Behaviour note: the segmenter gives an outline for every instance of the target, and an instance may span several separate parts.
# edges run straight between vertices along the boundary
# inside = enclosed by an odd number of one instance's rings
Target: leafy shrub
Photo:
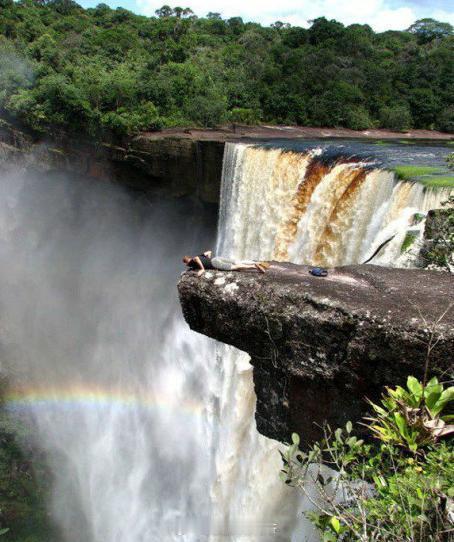
[[[367,443],[354,435],[351,422],[333,432],[327,425],[324,430],[324,438],[306,451],[299,450],[300,438],[294,433],[292,443],[282,455],[284,465],[281,475],[285,483],[301,489],[315,509],[307,515],[320,532],[324,542],[346,541],[377,542],[447,542],[453,532],[454,484],[454,451],[452,445],[453,426],[447,425],[452,416],[444,415],[454,401],[454,387],[446,388],[434,378],[425,385],[410,376],[406,388],[387,389],[380,405],[371,404],[376,416],[368,420],[367,426],[376,439],[376,443]]]
[[[347,111],[346,126],[351,129],[356,130],[364,130],[370,128],[372,124],[369,114],[365,108],[361,106],[355,106],[357,107],[352,107]]]
[[[118,135],[131,135],[140,131],[147,130],[156,130],[162,127],[162,122],[159,116],[156,108],[153,104],[148,102],[140,105],[136,108],[132,110],[124,107],[119,108],[115,111],[107,112],[102,118],[102,122],[103,126],[111,130]]]
[[[367,418],[370,422],[370,429],[384,443],[402,447],[413,452],[417,452],[419,448],[434,443],[441,437],[454,432],[454,426],[447,425],[450,416],[441,416],[448,403],[454,401],[454,387],[444,389],[435,376],[425,386],[414,377],[408,377],[406,389],[398,385],[395,389],[386,388],[386,393],[382,399],[382,406],[369,402],[375,414],[373,418]]]
[[[454,132],[454,106],[450,106],[442,110],[437,119],[436,126],[440,131],[447,132],[449,133]]]
[[[260,119],[260,115],[258,111],[250,108],[233,108],[229,114],[229,118],[230,122],[240,124],[253,125],[258,123]]]
[[[382,108],[380,112],[380,122],[382,127],[395,131],[406,131],[412,127],[412,119],[410,111],[406,105],[394,105],[396,106],[386,107]]]

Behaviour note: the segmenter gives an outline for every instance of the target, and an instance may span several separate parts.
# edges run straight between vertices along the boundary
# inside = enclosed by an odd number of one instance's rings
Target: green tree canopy
[[[344,25],[337,21],[321,17],[314,20],[308,30],[278,21],[268,28],[236,17],[225,20],[220,13],[212,12],[200,19],[187,7],[162,5],[153,17],[140,16],[122,8],[112,9],[104,3],[85,10],[73,0],[0,0],[0,114],[17,118],[33,129],[44,131],[60,129],[103,137],[128,135],[137,131],[169,126],[210,126],[230,122],[251,124],[256,122],[334,126],[362,129],[379,126],[400,131],[411,127],[452,131],[454,122],[453,61],[454,37],[450,24],[428,19],[419,20],[405,32],[391,31],[376,33],[367,25]]]

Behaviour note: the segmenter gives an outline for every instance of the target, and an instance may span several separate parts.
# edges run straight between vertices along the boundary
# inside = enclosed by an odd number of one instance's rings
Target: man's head
[[[192,258],[189,256],[185,255],[182,259],[183,263],[186,265],[188,265]]]

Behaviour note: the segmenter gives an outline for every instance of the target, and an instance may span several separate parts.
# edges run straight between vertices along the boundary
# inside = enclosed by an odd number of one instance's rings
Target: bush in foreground
[[[325,438],[305,452],[299,449],[299,437],[295,433],[292,437],[293,442],[282,456],[284,464],[281,474],[285,483],[301,489],[315,508],[308,516],[321,533],[323,542],[348,541],[375,542],[447,542],[454,538],[454,460],[452,415],[447,413],[454,403],[454,387],[445,387],[434,378],[425,384],[409,376],[406,388],[387,389],[380,405],[371,403],[375,416],[367,419],[368,430],[378,441],[370,444],[354,435],[351,422],[333,432],[329,427],[325,427]]]

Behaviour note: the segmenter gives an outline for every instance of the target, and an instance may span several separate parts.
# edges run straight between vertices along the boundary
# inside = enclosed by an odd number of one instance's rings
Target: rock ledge
[[[393,269],[374,266],[351,266],[332,269],[327,279],[310,276],[307,266],[273,262],[265,276],[255,272],[207,272],[199,279],[194,272],[184,272],[178,286],[184,316],[192,329],[249,353],[254,370],[254,380],[257,397],[256,425],[262,434],[284,442],[292,431],[300,433],[307,444],[320,436],[320,426],[326,419],[333,427],[358,418],[365,414],[367,406],[363,398],[377,399],[385,385],[403,383],[410,373],[421,378],[429,344],[433,346],[430,359],[431,371],[439,375],[453,370],[452,357],[454,350],[454,277],[449,274],[417,270]]]

